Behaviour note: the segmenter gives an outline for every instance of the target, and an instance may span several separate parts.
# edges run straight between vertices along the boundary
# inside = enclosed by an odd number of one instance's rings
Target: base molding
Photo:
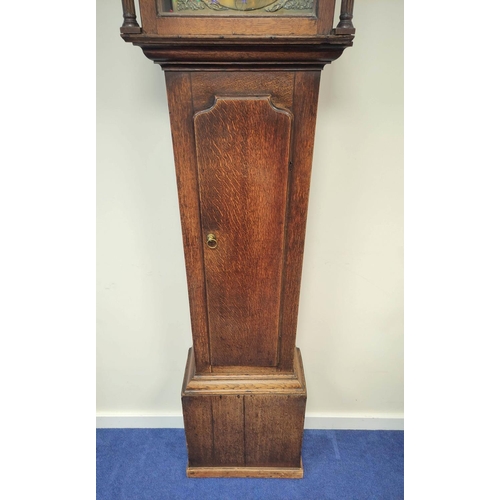
[[[282,467],[219,467],[187,467],[186,472],[188,478],[227,478],[231,477],[238,478],[270,478],[293,479],[299,479],[303,478],[303,468],[301,459],[300,467],[296,468]]]

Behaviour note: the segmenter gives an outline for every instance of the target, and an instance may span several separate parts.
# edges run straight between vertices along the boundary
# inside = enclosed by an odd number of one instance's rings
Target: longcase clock
[[[320,74],[324,65],[338,58],[355,37],[352,22],[353,0],[344,0],[337,7],[341,19],[334,30],[335,0],[139,0],[142,27],[137,23],[134,0],[122,0],[124,16],[121,38],[141,47],[146,56],[161,66],[165,74],[177,179],[194,346],[189,351],[181,394],[188,453],[188,477],[269,477],[300,478],[303,474],[301,452],[306,400],[306,386],[300,352],[295,343],[303,252]]]

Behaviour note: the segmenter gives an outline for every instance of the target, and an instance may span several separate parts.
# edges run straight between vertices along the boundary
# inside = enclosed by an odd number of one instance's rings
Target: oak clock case
[[[193,347],[189,350],[182,390],[182,405],[188,453],[188,477],[268,477],[299,478],[303,476],[301,453],[306,401],[306,387],[300,351],[295,344],[304,241],[318,97],[321,70],[352,44],[355,30],[352,24],[353,0],[339,2],[335,11],[335,0],[139,0],[142,27],[137,23],[134,0],[122,0],[124,20],[121,30],[122,39],[140,47],[148,58],[161,66],[165,75],[176,171],[192,329]],[[339,25],[332,29],[335,12],[340,13]]]

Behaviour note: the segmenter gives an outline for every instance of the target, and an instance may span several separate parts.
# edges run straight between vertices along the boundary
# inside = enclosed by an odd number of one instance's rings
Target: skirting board
[[[337,429],[366,430],[404,430],[404,417],[383,417],[335,416],[320,414],[306,414],[305,421],[305,429]],[[144,416],[136,415],[100,415],[96,416],[96,428],[184,428],[182,414],[177,415]]]

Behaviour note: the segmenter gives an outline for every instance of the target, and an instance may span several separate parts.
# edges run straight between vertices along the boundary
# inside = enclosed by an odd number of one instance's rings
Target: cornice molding
[[[163,37],[135,34],[121,34],[124,40],[142,48],[144,55],[167,70],[181,71],[218,70],[222,69],[234,71],[244,70],[278,69],[287,70],[295,68],[322,69],[324,65],[333,61],[341,56],[345,48],[352,46],[354,37],[350,35],[338,35],[299,37],[248,37],[242,36],[220,37],[197,36],[187,37]]]

